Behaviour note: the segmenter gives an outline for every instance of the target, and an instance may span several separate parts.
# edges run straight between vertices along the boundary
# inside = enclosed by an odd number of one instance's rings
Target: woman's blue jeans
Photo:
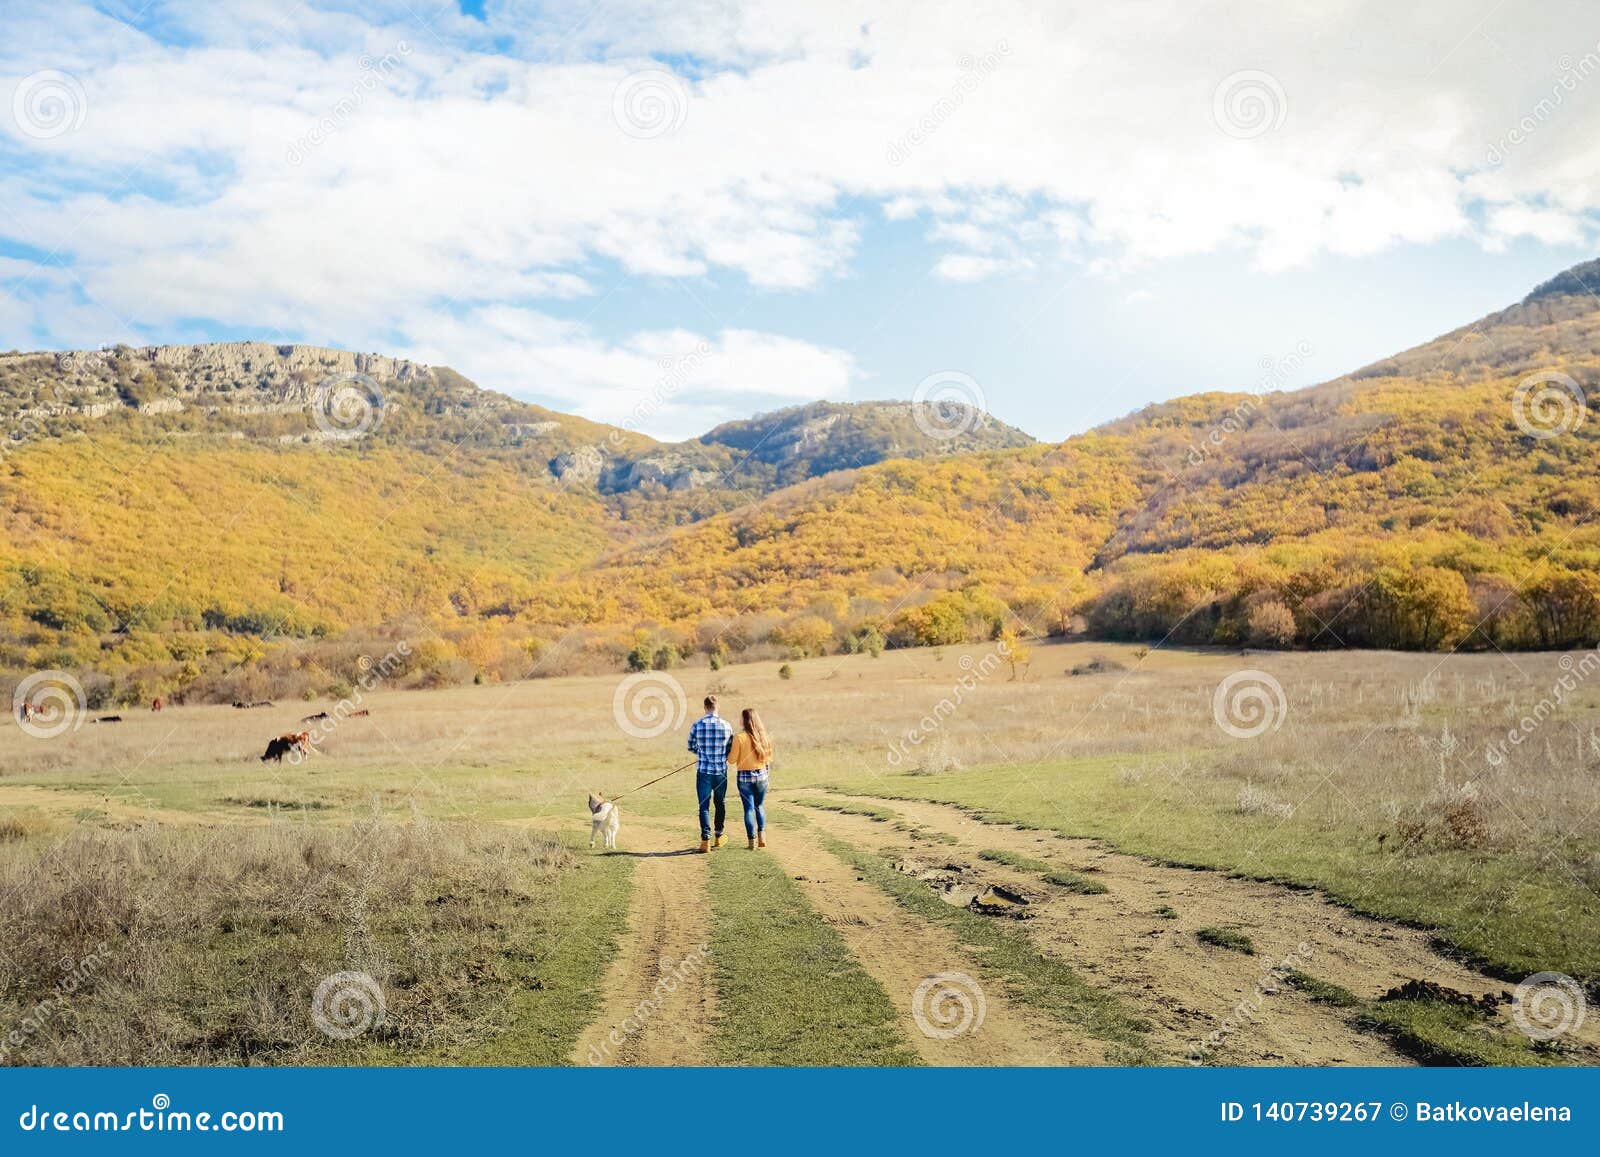
[[[739,775],[737,787],[743,806],[743,814],[747,837],[753,839],[764,830],[766,822],[764,803],[769,783],[768,773],[764,770],[755,776]]]

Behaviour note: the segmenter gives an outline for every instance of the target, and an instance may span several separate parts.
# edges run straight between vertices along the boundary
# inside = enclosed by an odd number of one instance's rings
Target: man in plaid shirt
[[[709,694],[704,701],[706,714],[692,725],[688,738],[688,750],[697,756],[696,788],[701,839],[698,851],[703,853],[710,850],[713,836],[711,810],[714,802],[715,846],[721,846],[726,813],[725,803],[728,778],[728,754],[733,738],[732,727],[717,713],[717,697]]]

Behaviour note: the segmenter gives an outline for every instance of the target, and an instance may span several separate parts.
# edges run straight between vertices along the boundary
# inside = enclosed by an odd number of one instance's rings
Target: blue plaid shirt
[[[732,727],[718,715],[707,714],[693,724],[689,733],[687,750],[698,755],[697,775],[725,775],[728,769],[727,751],[733,736]]]

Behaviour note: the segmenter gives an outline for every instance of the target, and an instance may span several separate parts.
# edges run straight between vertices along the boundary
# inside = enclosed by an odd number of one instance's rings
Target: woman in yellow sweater
[[[772,742],[756,711],[746,707],[741,714],[742,731],[735,735],[729,747],[728,760],[737,771],[737,787],[742,803],[749,850],[765,846],[764,833],[766,818],[764,803],[769,783],[768,765],[773,751]]]

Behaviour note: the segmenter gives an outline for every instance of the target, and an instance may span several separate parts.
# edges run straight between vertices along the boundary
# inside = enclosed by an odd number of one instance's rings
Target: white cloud
[[[405,328],[430,334],[427,342],[410,345],[399,352],[430,364],[448,364],[485,386],[528,399],[544,401],[591,419],[630,426],[659,437],[679,439],[699,434],[717,422],[758,410],[821,398],[846,399],[858,373],[848,353],[773,334],[731,328],[711,336],[682,330],[639,332],[620,344],[604,341],[580,326],[522,308],[489,307],[462,317],[419,318]]]
[[[961,283],[981,281],[999,274],[1027,267],[1029,263],[1013,259],[989,257],[970,253],[951,253],[941,257],[934,269],[935,275],[945,280]]]

